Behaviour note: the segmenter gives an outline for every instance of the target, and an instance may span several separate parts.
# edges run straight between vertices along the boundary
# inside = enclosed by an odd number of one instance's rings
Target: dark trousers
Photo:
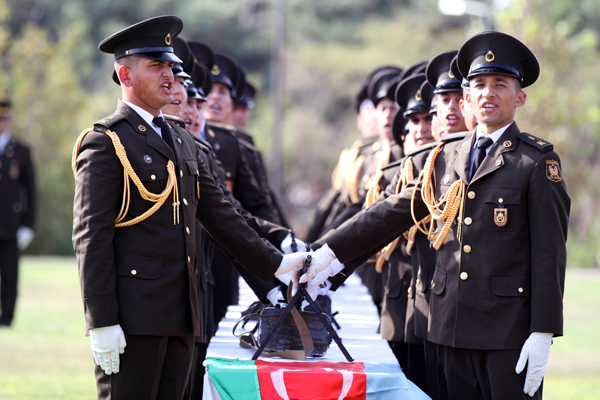
[[[19,252],[16,240],[6,240],[0,239],[0,300],[2,313],[0,320],[3,324],[10,325],[13,318],[16,303],[17,293],[18,268]]]
[[[189,382],[185,391],[184,400],[198,400],[202,399],[205,368],[202,364],[206,358],[208,343],[204,343],[196,342],[193,360],[191,369]]]
[[[405,342],[398,342],[388,341],[388,343],[399,363],[402,370],[407,378],[418,386],[422,391],[427,392],[427,381],[424,350],[422,345],[403,343]]]
[[[424,342],[425,358],[427,381],[427,389],[426,393],[434,400],[448,400],[448,392],[442,357],[439,356],[439,345],[425,340]]]
[[[95,366],[98,399],[113,400],[181,400],[188,381],[194,349],[194,339],[193,335],[164,337],[125,334],[127,344],[124,354],[120,355],[120,372],[116,374],[106,375],[100,367]]]
[[[526,375],[526,369],[520,374],[515,373],[515,369],[521,350],[479,350],[459,349],[440,345],[440,354],[443,358],[445,372],[450,400],[462,400],[466,399],[473,400],[519,400],[542,399],[542,385],[532,398],[523,393],[523,389]]]

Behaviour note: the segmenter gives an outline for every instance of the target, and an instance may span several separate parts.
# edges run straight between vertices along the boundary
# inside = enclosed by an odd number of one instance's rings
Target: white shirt
[[[162,138],[161,130],[158,126],[153,123],[153,119],[155,118],[152,114],[140,107],[129,102],[125,100],[121,100],[129,106],[140,115],[140,116],[148,125],[152,126],[154,130],[158,133],[158,135]],[[159,112],[159,117],[163,117],[162,111]]]
[[[508,128],[508,127],[514,123],[514,121],[509,124],[495,131],[488,135],[492,139],[493,143],[486,148],[486,156],[494,145],[499,139],[502,135]],[[477,141],[480,137],[485,136],[477,127],[476,130],[476,139],[472,148],[471,153],[470,167],[469,171],[473,170],[473,166],[475,161],[477,145]]]
[[[0,134],[0,156],[2,156],[3,155],[7,145],[10,140],[11,136],[10,132],[8,131],[6,131]]]

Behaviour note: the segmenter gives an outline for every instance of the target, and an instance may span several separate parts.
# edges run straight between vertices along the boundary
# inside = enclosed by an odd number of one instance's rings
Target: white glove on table
[[[26,226],[19,226],[16,235],[18,249],[22,251],[26,249],[29,245],[35,236],[35,232],[30,228]]]
[[[291,254],[295,252],[292,249],[292,235],[290,232],[283,240],[280,244],[281,251],[285,254]],[[295,237],[295,241],[297,246],[297,250],[301,252],[305,250],[306,246],[305,242]]]
[[[549,357],[550,347],[552,343],[552,333],[546,333],[533,332],[523,345],[515,370],[518,375],[522,372],[527,364],[527,370],[524,388],[524,393],[532,397],[538,389],[544,376],[546,370]]]
[[[120,359],[118,354],[123,354],[126,344],[124,333],[119,324],[100,328],[90,329],[91,346],[96,364],[102,368],[107,375],[115,374],[119,372]]]

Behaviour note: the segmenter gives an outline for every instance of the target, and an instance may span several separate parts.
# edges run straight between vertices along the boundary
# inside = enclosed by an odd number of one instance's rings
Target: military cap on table
[[[409,77],[400,82],[396,91],[395,98],[404,116],[406,117],[412,114],[420,112],[429,112],[429,107],[424,104],[421,95],[421,86],[426,79],[424,72]]]
[[[540,71],[538,61],[531,51],[522,43],[512,36],[499,32],[488,31],[477,34],[465,41],[457,53],[457,67],[461,75],[469,80],[476,76],[484,74],[499,74],[513,77],[519,80],[523,88],[532,84],[537,80]]]

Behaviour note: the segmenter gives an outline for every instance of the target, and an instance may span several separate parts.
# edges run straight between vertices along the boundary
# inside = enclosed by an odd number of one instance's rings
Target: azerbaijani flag
[[[215,358],[207,358],[204,362],[213,387],[208,388],[206,377],[205,382],[204,393],[210,392],[210,399],[231,400],[241,399],[248,400],[314,400],[382,400],[386,399],[413,400],[430,400],[430,398],[405,377],[397,364],[328,362],[276,362]]]

